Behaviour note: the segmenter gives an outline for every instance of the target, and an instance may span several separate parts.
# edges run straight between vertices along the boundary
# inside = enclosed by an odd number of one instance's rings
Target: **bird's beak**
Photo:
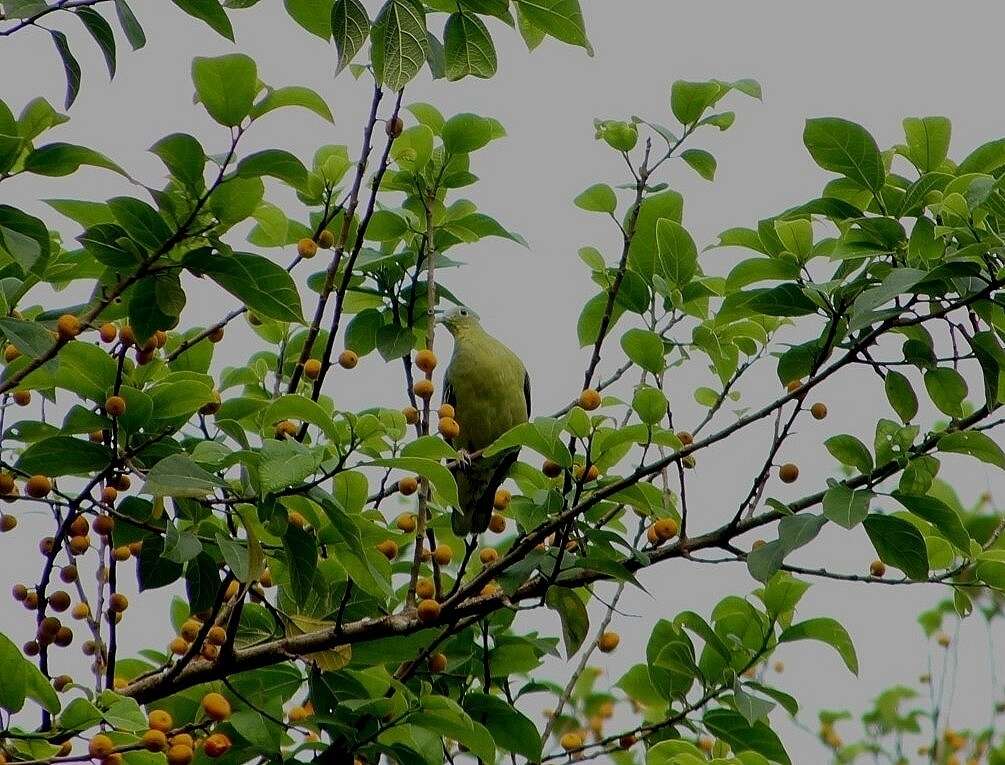
[[[433,311],[434,317],[435,315],[434,323],[439,324],[444,323],[444,317],[445,311],[442,309],[434,309]]]

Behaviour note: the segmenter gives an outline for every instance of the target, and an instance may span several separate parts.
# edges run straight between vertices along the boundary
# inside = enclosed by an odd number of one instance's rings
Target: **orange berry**
[[[413,533],[417,526],[417,521],[415,515],[411,513],[405,512],[398,516],[395,521],[395,526],[401,531],[407,533]]]
[[[112,594],[109,600],[109,605],[112,611],[119,613],[123,612],[129,607],[128,598],[123,593],[117,592]]]
[[[502,590],[498,585],[493,582],[490,582],[484,586],[480,592],[480,597],[490,597],[494,596]]]
[[[756,539],[751,545],[751,551],[756,550],[762,548],[767,544],[765,540],[761,539]]]
[[[69,584],[77,581],[78,575],[78,571],[76,566],[72,564],[67,565],[62,567],[60,571],[60,579],[65,583]]]
[[[427,379],[422,379],[417,381],[413,385],[413,393],[420,398],[425,400],[430,398],[433,394],[434,390],[434,385],[432,381]]]
[[[92,523],[92,530],[100,536],[107,537],[111,535],[115,525],[114,519],[108,515],[98,515]]]
[[[413,425],[419,422],[419,411],[414,407],[409,405],[402,409],[402,414],[404,415],[407,424]]]
[[[143,735],[141,741],[145,749],[152,752],[159,752],[164,750],[167,745],[167,739],[164,731],[157,729],[149,729]]]
[[[86,535],[72,536],[69,541],[69,548],[74,555],[84,555],[91,547],[90,537]]]
[[[680,431],[675,434],[684,446],[687,446],[693,444],[694,440],[693,436],[690,432],[686,431]]]
[[[282,440],[285,438],[295,436],[299,430],[295,423],[289,420],[282,420],[275,426],[275,438],[278,440]]]
[[[504,510],[508,508],[512,498],[511,492],[504,488],[500,488],[495,493],[493,505],[495,510]]]
[[[630,734],[626,734],[619,738],[619,746],[622,750],[626,750],[630,749],[637,743],[637,739],[634,735]]]
[[[802,381],[798,379],[790,381],[786,384],[786,392],[792,393],[798,390],[802,387]]]
[[[116,326],[112,323],[108,322],[101,325],[99,332],[100,340],[106,343],[111,343],[116,339],[118,331]]]
[[[429,579],[423,577],[418,579],[416,583],[416,595],[421,599],[429,599],[434,597],[435,591],[434,583]]]
[[[433,558],[439,566],[444,566],[449,565],[453,556],[453,551],[451,547],[444,543],[438,544],[433,553]]]
[[[399,493],[400,493],[404,496],[410,496],[416,492],[419,484],[416,478],[409,476],[399,479],[397,484]]]
[[[60,340],[66,341],[74,338],[80,333],[80,322],[76,316],[69,314],[64,314],[57,320],[57,334]]]
[[[441,417],[438,422],[438,432],[446,439],[451,440],[458,437],[460,433],[460,427],[456,420],[448,417]]]
[[[125,562],[131,557],[131,553],[127,545],[124,545],[113,548],[112,552],[112,557],[117,562]]]
[[[501,533],[505,531],[506,527],[506,521],[505,517],[497,513],[493,513],[490,519],[489,528],[493,533]]]
[[[381,542],[377,545],[377,550],[383,554],[389,561],[394,560],[398,555],[398,545],[392,540],[388,539]]]
[[[874,577],[883,577],[886,572],[886,564],[881,560],[876,559],[869,566],[870,574]]]
[[[9,513],[0,516],[0,533],[6,533],[12,531],[17,525],[17,518]]]
[[[427,623],[435,620],[440,616],[441,606],[437,601],[432,599],[423,599],[418,605],[417,610],[417,614],[420,621]]]
[[[72,619],[80,620],[87,619],[90,615],[90,609],[87,603],[82,602],[75,605],[74,606],[71,612]]]
[[[785,483],[793,483],[798,479],[799,473],[798,467],[793,463],[784,463],[779,469],[778,475],[781,481]]]
[[[201,703],[204,711],[210,718],[219,722],[228,719],[231,713],[231,707],[229,701],[222,694],[215,692],[210,692],[204,696]]]
[[[232,744],[230,739],[224,733],[214,733],[207,737],[203,744],[203,750],[206,755],[211,758],[215,758],[223,755],[231,748]]]
[[[222,408],[222,398],[220,392],[215,389],[211,391],[211,399],[200,407],[198,411],[201,415],[208,416],[214,415]]]
[[[188,652],[190,645],[183,637],[178,636],[171,640],[168,647],[171,653],[178,656],[183,656]]]
[[[810,408],[811,415],[818,420],[822,420],[827,416],[828,412],[827,406],[823,402],[818,402],[813,404]]]
[[[151,729],[166,732],[170,730],[173,726],[173,718],[167,711],[158,709],[151,711],[148,715],[148,727]]]
[[[310,380],[316,380],[320,375],[322,367],[321,361],[317,359],[311,358],[306,361],[304,365],[304,376]]]
[[[436,674],[443,672],[447,666],[447,658],[445,654],[438,652],[429,657],[428,663],[429,672]]]
[[[658,538],[661,542],[665,542],[677,535],[678,527],[677,522],[672,518],[661,518],[654,523],[653,527]]]
[[[222,646],[226,642],[227,634],[226,630],[221,625],[214,625],[208,632],[206,639],[211,645]]]
[[[428,349],[423,349],[418,352],[415,357],[415,366],[422,371],[430,375],[437,365],[437,358],[434,352]]]
[[[7,495],[12,493],[15,491],[16,485],[14,478],[8,473],[0,473],[0,494]]]
[[[338,362],[341,367],[348,370],[355,368],[357,366],[359,358],[355,352],[351,350],[345,350],[338,356]]]
[[[305,517],[300,513],[296,511],[290,511],[288,515],[288,520],[290,524],[302,529],[308,525]]]
[[[234,599],[240,593],[240,583],[236,579],[232,579],[227,586],[225,593],[225,597],[228,601]]]
[[[174,744],[168,749],[167,756],[168,765],[189,765],[194,757],[193,749],[189,746],[182,744]]]
[[[107,505],[111,505],[115,503],[118,495],[118,490],[113,486],[108,485],[108,486],[103,487],[101,494],[101,502]]]
[[[325,229],[320,232],[317,239],[319,247],[326,249],[331,248],[335,242],[335,236],[333,232],[327,229]]]
[[[220,326],[213,328],[207,336],[210,342],[215,344],[220,342],[223,340],[225,333],[224,327]]]
[[[13,392],[12,397],[15,403],[19,406],[26,406],[30,404],[31,400],[31,391],[24,389],[18,389]]]
[[[5,345],[4,354],[5,362],[9,363],[13,361],[18,358],[21,354],[17,347],[12,344]]]
[[[69,595],[66,591],[58,590],[52,593],[48,596],[47,601],[51,609],[56,612],[59,613],[66,611],[71,605],[71,600]]]
[[[25,485],[25,491],[28,496],[35,498],[44,498],[52,491],[52,482],[47,476],[41,475],[33,475],[27,481]]]
[[[312,258],[317,254],[318,246],[314,240],[310,238],[303,238],[298,241],[297,250],[300,257],[308,259]]]
[[[542,471],[544,475],[550,478],[555,478],[562,474],[562,467],[557,463],[547,458],[542,465]]]
[[[179,733],[172,736],[170,740],[171,745],[181,745],[189,747],[190,749],[194,749],[195,745],[194,741],[191,735],[187,733]]]
[[[567,751],[571,751],[582,748],[584,742],[582,736],[578,733],[574,732],[570,732],[563,735],[560,740],[560,744],[563,749]]]
[[[589,388],[582,391],[578,399],[578,403],[581,408],[587,411],[593,411],[600,407],[602,400],[600,393],[596,389]]]
[[[450,418],[455,419],[455,409],[452,405],[448,404],[443,404],[438,408],[437,413],[438,417],[443,418]]]
[[[487,547],[482,549],[479,554],[479,559],[483,565],[489,565],[498,560],[499,554],[494,548]]]
[[[104,760],[114,749],[114,743],[107,735],[99,733],[92,737],[88,744],[88,753],[92,759]]]

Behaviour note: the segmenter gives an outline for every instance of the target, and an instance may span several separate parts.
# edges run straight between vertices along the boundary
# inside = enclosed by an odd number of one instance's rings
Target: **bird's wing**
[[[525,371],[523,387],[524,396],[526,404],[527,415],[529,420],[531,412],[531,386],[529,373]]]
[[[451,384],[448,373],[444,378],[443,394],[441,403],[450,405],[456,407],[456,395]]]

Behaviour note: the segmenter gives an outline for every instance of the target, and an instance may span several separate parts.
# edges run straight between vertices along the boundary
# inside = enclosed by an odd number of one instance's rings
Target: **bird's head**
[[[467,330],[480,326],[479,322],[479,318],[476,312],[465,306],[455,306],[438,315],[437,322],[445,326],[451,334],[455,336]]]

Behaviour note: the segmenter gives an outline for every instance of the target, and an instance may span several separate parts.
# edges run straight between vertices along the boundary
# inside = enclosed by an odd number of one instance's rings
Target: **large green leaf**
[[[498,747],[522,756],[533,762],[539,760],[541,753],[540,736],[534,723],[513,706],[501,698],[480,692],[470,691],[463,697],[463,706],[472,719],[488,728]]]
[[[28,154],[24,161],[24,170],[40,175],[51,176],[65,176],[71,174],[84,165],[108,169],[126,177],[129,175],[117,164],[101,153],[87,147],[66,143],[52,143],[40,147]]]
[[[369,36],[370,28],[369,18],[365,6],[358,0],[336,0],[332,8],[331,29],[338,56],[336,73],[340,72],[350,64]]]
[[[301,300],[295,282],[286,270],[264,257],[250,253],[236,252],[230,255],[216,254],[204,249],[192,252],[185,259],[185,265],[194,272],[208,275],[230,293],[242,300],[249,309],[265,317],[283,321],[303,323]]]
[[[330,38],[332,32],[333,0],[284,0],[284,4],[288,14],[303,28],[327,42]]]
[[[41,474],[53,477],[68,475],[81,475],[101,470],[109,466],[112,460],[112,452],[105,446],[70,436],[59,435],[39,441],[29,446],[21,455],[17,463],[19,469],[31,474]]]
[[[922,173],[936,170],[941,166],[947,155],[951,138],[951,121],[944,117],[930,116],[921,118],[912,117],[903,119],[903,125],[907,142],[907,157]]]
[[[813,158],[822,168],[842,174],[874,193],[878,193],[885,183],[885,171],[881,155],[875,140],[861,125],[839,118],[818,118],[807,120],[803,135],[803,142]]]
[[[257,118],[275,109],[292,106],[301,107],[313,112],[330,123],[334,123],[334,119],[328,105],[317,92],[309,88],[301,86],[286,86],[268,91],[265,97],[256,103],[251,111],[251,117]]]
[[[454,506],[458,504],[457,486],[453,476],[448,469],[435,460],[415,457],[400,457],[374,460],[371,465],[398,469],[415,473],[428,479],[442,499],[444,503]]]
[[[234,32],[229,18],[218,0],[172,0],[174,4],[190,15],[203,21],[221,35],[234,42]]]
[[[575,591],[567,588],[552,587],[546,594],[546,604],[558,613],[560,617],[567,659],[571,659],[582,645],[589,631],[589,616],[585,605]]]
[[[592,47],[587,39],[584,20],[579,0],[516,0],[518,10],[522,19],[537,29],[563,42],[585,48],[592,56]]]
[[[847,529],[853,528],[867,517],[872,493],[867,490],[853,490],[843,483],[838,483],[829,488],[824,495],[822,506],[824,516],[830,520]]]
[[[490,78],[496,73],[497,67],[496,51],[487,27],[476,15],[462,11],[450,14],[444,32],[445,74],[448,80],[455,81],[470,76],[481,78]]]
[[[676,221],[669,219],[659,219],[656,225],[656,240],[657,252],[654,264],[654,273],[663,277],[669,284],[678,289],[682,289],[688,285],[697,270],[697,248],[690,234]]]
[[[912,495],[894,492],[892,496],[912,513],[929,522],[965,556],[970,556],[971,538],[958,512],[937,497],[926,495]]]
[[[895,516],[875,514],[869,514],[863,523],[867,533],[874,546],[879,557],[883,562],[901,569],[908,577],[918,580],[927,579],[929,570],[929,562],[924,538],[920,531],[912,524]]]
[[[243,178],[250,178],[264,176],[270,176],[283,181],[295,189],[302,189],[306,186],[308,174],[307,170],[301,161],[288,151],[277,149],[267,149],[247,156],[239,162],[236,171],[237,176]]]
[[[253,59],[246,55],[236,53],[213,58],[195,57],[192,63],[192,77],[198,97],[212,118],[222,125],[230,127],[239,125],[251,111],[258,84],[257,67]],[[205,1],[218,6],[214,0]]]
[[[192,458],[184,454],[175,454],[164,458],[155,464],[148,473],[141,492],[152,496],[190,497],[199,498],[209,495],[217,488],[225,486],[225,484],[213,475],[197,465]]]
[[[783,631],[779,638],[779,643],[807,639],[818,640],[832,646],[838,653],[850,671],[857,675],[859,667],[856,653],[850,637],[846,629],[838,622],[831,618],[822,617],[812,619],[792,625]]]
[[[424,10],[421,5],[410,0],[387,0],[377,16],[371,29],[371,54],[374,73],[379,82],[392,91],[400,90],[417,75],[425,62],[429,49]]]
[[[1005,469],[1005,453],[999,445],[990,437],[984,433],[968,431],[957,431],[945,435],[939,441],[938,447],[940,451],[945,452],[965,454],[972,456],[986,463]]]
[[[791,765],[791,761],[778,737],[764,722],[760,721],[751,726],[741,714],[731,709],[722,708],[710,710],[704,714],[702,721],[711,733],[726,742],[735,752],[754,751],[781,765]]]

